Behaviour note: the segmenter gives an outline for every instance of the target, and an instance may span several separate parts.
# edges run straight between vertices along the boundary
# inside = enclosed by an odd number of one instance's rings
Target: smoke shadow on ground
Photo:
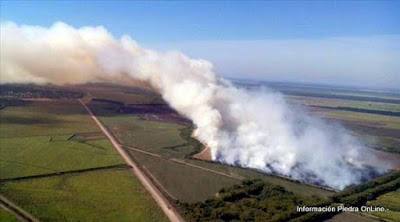
[[[125,105],[119,102],[106,100],[93,99],[87,104],[92,110],[96,116],[105,117],[111,117],[116,116],[133,114],[134,115],[139,115],[142,119],[150,121],[166,122],[175,123],[183,125],[193,125],[192,121],[182,116],[168,105],[166,104],[131,104]]]

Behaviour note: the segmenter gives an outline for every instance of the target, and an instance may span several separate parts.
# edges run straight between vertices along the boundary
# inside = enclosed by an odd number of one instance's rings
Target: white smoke
[[[212,64],[205,60],[191,59],[179,52],[158,53],[141,47],[127,35],[117,40],[102,27],[85,27],[77,29],[59,22],[49,28],[21,25],[10,22],[1,23],[1,83],[26,82],[64,84],[73,84],[100,81],[127,82],[133,79],[149,82],[170,105],[183,115],[191,119],[196,126],[195,136],[210,148],[213,160],[285,175],[294,178],[341,189],[348,185],[360,182],[364,176],[359,158],[362,146],[340,127],[331,127],[321,121],[309,116],[299,108],[289,106],[280,94],[264,90],[250,91],[234,87],[229,82],[218,77],[213,71]]]

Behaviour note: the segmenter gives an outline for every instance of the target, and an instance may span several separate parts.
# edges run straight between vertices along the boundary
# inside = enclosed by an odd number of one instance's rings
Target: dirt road
[[[39,220],[34,217],[29,213],[19,207],[2,195],[0,195],[0,207],[4,209],[12,214],[16,217],[21,221],[26,222],[39,222]],[[1,221],[1,217],[0,219]]]
[[[244,178],[237,176],[235,176],[224,173],[214,170],[203,167],[185,162],[180,160],[165,157],[158,154],[151,153],[134,147],[120,144],[120,146],[139,152],[149,155],[159,158],[163,159],[180,164],[203,170],[206,171],[216,174],[217,174],[234,179],[241,181],[245,179]]]
[[[163,195],[151,181],[140,169],[137,165],[129,156],[125,151],[119,144],[112,134],[108,130],[97,118],[90,109],[86,105],[83,101],[79,99],[79,101],[85,108],[93,119],[103,132],[108,138],[127,164],[131,166],[134,173],[143,185],[148,191],[158,204],[169,219],[170,221],[175,222],[183,222],[184,220],[176,210]]]

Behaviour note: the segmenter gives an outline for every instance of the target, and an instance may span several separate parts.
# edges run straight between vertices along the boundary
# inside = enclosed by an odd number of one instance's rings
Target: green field
[[[124,169],[119,170],[104,170],[73,175],[52,177],[21,182],[8,182],[0,186],[0,192],[11,200],[17,203],[24,209],[42,221],[144,221],[168,221],[160,209],[130,170]]]
[[[75,100],[56,100],[51,102],[45,101],[41,102],[39,101],[31,102],[26,105],[8,107],[0,111],[0,138],[20,137],[31,136],[51,136],[90,132],[100,132],[100,130],[90,117],[89,119],[85,109]]]
[[[4,179],[43,175],[54,173],[65,172],[125,164],[115,149],[90,117],[84,107],[75,100],[54,100],[52,101],[40,101],[30,102],[21,106],[9,106],[0,110],[1,118],[0,179]],[[151,197],[130,170],[109,169],[107,170],[95,170],[65,175],[55,175],[16,182],[4,182],[0,184],[0,193],[39,219],[45,221],[110,221],[114,219],[121,221],[166,221],[166,217]]]
[[[166,123],[142,120],[139,116],[127,114],[125,115],[121,115],[109,117],[100,117],[101,121],[108,127],[122,144],[162,155],[166,157],[171,157],[175,158],[182,157],[192,152],[194,148],[187,144],[187,141],[181,137],[181,130],[187,126],[171,123]]]
[[[385,152],[396,153],[400,153],[400,117],[380,114],[375,114],[363,112],[362,110],[366,111],[370,110],[380,112],[400,112],[400,104],[389,103],[368,101],[349,100],[333,98],[323,98],[292,95],[286,95],[287,100],[292,103],[304,105],[313,114],[332,122],[339,122],[368,147]],[[359,112],[346,110],[340,110],[335,108],[355,109],[353,110],[361,109]],[[399,97],[391,97],[391,99],[399,99]],[[367,92],[368,96],[372,96],[372,94]],[[318,92],[314,88],[313,93]]]
[[[24,106],[8,107],[0,111],[1,115],[1,122],[0,126],[2,133],[1,134],[0,179],[11,178],[66,171],[105,166],[114,165],[124,163],[109,141],[103,139],[87,141],[75,141],[70,139],[77,133],[85,133],[89,132],[99,134],[99,129],[92,119],[88,115],[85,109],[77,101],[63,100],[64,101],[40,102],[35,102]],[[98,143],[102,145],[102,150],[89,143]],[[25,122],[26,118],[31,121]]]
[[[235,184],[240,182],[240,180],[235,179],[196,168],[184,165],[164,159],[155,157],[135,151],[128,151],[135,156],[139,161],[140,164],[143,165],[162,186],[166,190],[174,197],[185,202],[194,202],[201,201],[213,196],[222,188],[229,185]]]
[[[389,211],[383,212],[376,212],[370,213],[373,215],[382,218],[394,221],[400,221],[400,189],[397,190],[383,195],[377,198],[377,200],[372,201],[368,202],[368,205],[373,206],[377,206],[386,208]]]
[[[110,100],[120,102],[124,104],[138,104],[159,103],[163,103],[165,102],[161,99],[159,95],[149,90],[141,88],[135,87],[131,87],[118,85],[106,84],[95,84],[90,86],[89,85],[85,87],[88,95],[92,98],[96,98]]]
[[[289,95],[285,97],[288,101],[289,101],[302,104],[302,105],[311,106],[318,106],[337,107],[341,106],[342,107],[351,107],[356,108],[376,110],[387,111],[400,111],[400,105],[398,104],[385,103],[381,102],[362,101],[348,100],[329,98],[315,98],[303,96],[295,96]]]
[[[1,179],[7,178],[11,178],[50,173],[75,170],[87,168],[99,167],[119,164],[123,163],[122,159],[107,140],[98,141],[97,143],[101,143],[105,148],[101,149],[82,143],[61,138],[46,136],[39,136],[35,137],[29,137],[2,139],[1,146],[0,169]],[[51,142],[49,139],[54,138]]]
[[[206,168],[214,170],[243,179],[260,179],[275,185],[279,185],[292,192],[298,194],[306,196],[312,196],[314,195],[322,198],[326,198],[332,195],[334,192],[327,190],[322,189],[304,184],[295,182],[291,180],[286,179],[275,176],[265,174],[250,170],[231,166],[223,164],[209,162],[198,160],[193,159],[189,159],[184,161],[186,162]]]
[[[0,222],[18,222],[19,220],[13,215],[9,212],[8,212],[5,210],[1,208],[0,209]]]

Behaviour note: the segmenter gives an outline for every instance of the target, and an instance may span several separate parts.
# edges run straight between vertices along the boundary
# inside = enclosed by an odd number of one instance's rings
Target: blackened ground
[[[188,119],[180,115],[173,109],[167,105],[163,104],[144,104],[142,105],[134,105],[122,106],[117,109],[117,112],[120,113],[132,114],[136,114],[140,115],[143,119],[148,120],[155,121],[168,122],[182,124],[186,125],[190,125],[192,124],[191,120]]]

